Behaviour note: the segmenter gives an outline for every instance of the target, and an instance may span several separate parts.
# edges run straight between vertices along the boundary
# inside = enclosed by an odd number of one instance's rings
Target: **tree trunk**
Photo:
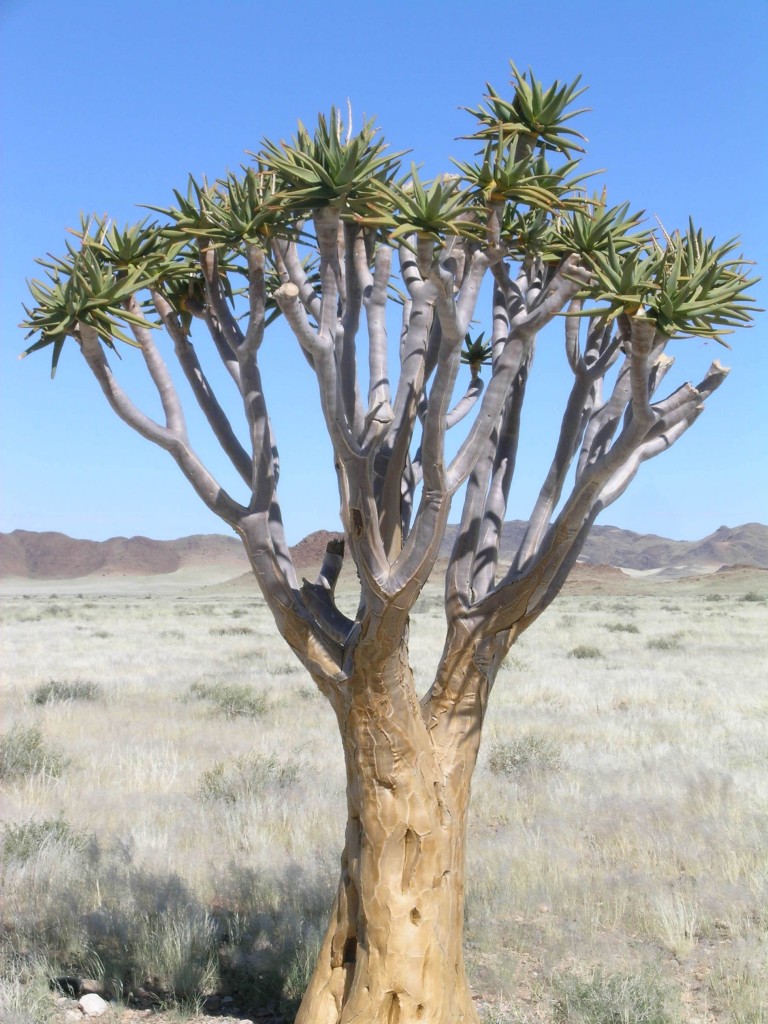
[[[348,819],[340,885],[318,961],[295,1024],[463,1024],[475,1024],[478,1020],[467,985],[463,957],[464,886],[468,777],[474,764],[465,766],[458,783],[450,765],[440,763],[418,702],[404,646],[386,660],[364,652],[358,663],[369,662],[350,684],[343,707],[336,706],[347,767]]]

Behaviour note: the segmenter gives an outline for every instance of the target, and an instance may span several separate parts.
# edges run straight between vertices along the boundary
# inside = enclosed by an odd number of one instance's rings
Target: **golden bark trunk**
[[[463,955],[465,844],[469,779],[475,759],[458,774],[436,746],[418,703],[403,648],[386,662],[353,681],[343,708],[336,706],[347,767],[348,819],[340,885],[315,970],[295,1024],[477,1024],[478,1020],[466,979]]]

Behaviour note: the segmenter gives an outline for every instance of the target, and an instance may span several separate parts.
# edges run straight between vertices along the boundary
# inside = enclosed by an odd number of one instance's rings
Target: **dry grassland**
[[[79,973],[105,981],[118,1001],[144,988],[175,1004],[177,1014],[194,1014],[209,993],[231,994],[226,1006],[251,1014],[268,1007],[289,1021],[313,958],[333,893],[345,818],[343,765],[333,717],[279,637],[254,588],[128,580],[119,586],[96,582],[5,585],[2,672],[3,718],[0,754],[1,877],[0,1020],[27,1024],[51,1019],[56,1009],[46,983],[50,974]],[[480,1012],[490,1021],[595,1024],[766,1024],[768,1012],[768,582],[758,574],[669,583],[634,582],[624,593],[566,593],[525,636],[501,669],[474,789],[468,868],[467,955]],[[426,684],[439,652],[443,625],[440,592],[430,587],[412,618],[412,656],[418,680]]]

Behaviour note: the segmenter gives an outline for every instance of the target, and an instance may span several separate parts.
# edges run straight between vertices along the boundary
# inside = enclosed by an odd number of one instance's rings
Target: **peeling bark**
[[[414,689],[403,646],[377,673],[350,680],[349,699],[337,712],[347,768],[348,818],[338,893],[314,973],[297,1018],[297,1024],[344,1024],[349,1021],[436,1024],[475,1024],[477,1019],[466,979],[462,949],[468,784],[447,766],[425,722]]]

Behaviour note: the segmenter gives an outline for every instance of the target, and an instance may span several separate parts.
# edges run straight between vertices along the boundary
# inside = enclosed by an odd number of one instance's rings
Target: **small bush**
[[[208,801],[220,801],[230,804],[258,795],[271,787],[284,788],[297,782],[302,766],[294,760],[281,761],[273,755],[268,757],[253,754],[240,757],[230,764],[220,762],[204,772],[201,777],[198,789],[201,798]]]
[[[213,684],[198,682],[191,685],[189,692],[191,698],[209,702],[215,712],[230,718],[243,717],[254,718],[263,716],[269,710],[269,701],[266,695],[256,692],[246,685],[226,684]]]
[[[489,755],[488,766],[492,773],[515,777],[538,772],[559,770],[562,766],[561,749],[547,737],[536,733],[530,733],[510,741],[498,741],[491,746]]]
[[[765,603],[768,597],[755,591],[749,591],[740,597],[740,601],[751,603]]]
[[[615,623],[608,623],[605,627],[608,631],[616,633],[639,634],[640,632],[639,628],[634,623],[628,623],[619,622]]]
[[[34,727],[27,729],[16,727],[0,738],[0,781],[2,782],[33,775],[42,775],[48,777],[58,777],[69,763],[61,752],[48,745],[40,729]]]
[[[724,600],[723,595],[718,593],[712,593],[705,596],[705,601],[710,602],[720,602]]]
[[[36,687],[31,696],[32,703],[39,705],[67,701],[95,701],[101,698],[103,694],[101,686],[94,682],[82,680],[66,681],[51,680]]]
[[[304,686],[297,691],[297,695],[301,700],[308,701],[314,701],[320,698],[321,695],[319,690],[316,687]]]
[[[572,649],[568,653],[568,657],[579,659],[598,659],[602,657],[602,653],[598,647],[586,644],[581,644]]]
[[[73,610],[62,605],[53,603],[42,608],[39,614],[44,617],[59,617],[70,618],[73,614]]]
[[[652,638],[647,641],[646,646],[648,649],[655,650],[666,651],[679,649],[682,645],[683,634],[677,633],[661,637]]]
[[[557,1024],[675,1024],[679,1016],[669,1010],[667,995],[655,977],[647,974],[639,975],[606,975],[599,969],[588,979],[568,978],[560,980],[557,986],[559,992],[554,1008],[554,1018]]]
[[[43,848],[54,844],[71,852],[83,852],[89,844],[89,837],[82,833],[76,831],[61,817],[27,821],[17,825],[5,825],[2,831],[1,847],[4,859],[12,859],[24,863]]]

